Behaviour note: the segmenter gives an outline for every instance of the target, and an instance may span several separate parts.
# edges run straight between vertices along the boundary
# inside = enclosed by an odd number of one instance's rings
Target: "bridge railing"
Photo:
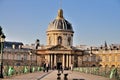
[[[27,66],[4,66],[3,71],[4,77],[8,77],[18,75],[30,73],[30,68],[32,73],[33,72],[41,71],[43,68],[39,66],[31,66],[33,67]]]
[[[120,80],[120,67],[118,68],[112,67],[114,68],[104,67],[77,67],[72,70],[76,71],[89,74],[97,75],[107,77],[114,80]]]

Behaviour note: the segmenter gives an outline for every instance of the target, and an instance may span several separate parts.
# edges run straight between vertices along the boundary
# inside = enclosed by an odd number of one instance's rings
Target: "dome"
[[[59,10],[58,11],[58,15],[55,20],[52,21],[48,26],[48,30],[46,31],[57,30],[61,30],[72,31],[73,33],[73,29],[72,26],[68,21],[64,19],[63,14],[63,10],[61,9]]]

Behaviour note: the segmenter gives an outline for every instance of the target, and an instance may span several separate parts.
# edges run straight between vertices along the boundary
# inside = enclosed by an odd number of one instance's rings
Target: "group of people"
[[[63,69],[64,70],[61,64],[60,67],[58,68],[58,72],[59,74],[61,70],[61,73],[63,73]]]
[[[44,71],[48,72],[49,70],[49,63],[48,62],[44,62],[43,67],[43,72],[46,72]],[[58,70],[60,73],[60,70],[63,74],[64,66],[63,68],[61,64]],[[73,71],[73,64],[71,64],[70,67],[71,71]]]
[[[63,73],[64,67],[63,68],[61,64],[58,70],[58,72],[59,74],[61,70],[61,73]],[[73,71],[73,64],[70,65],[70,70]]]
[[[46,72],[44,71],[48,72],[49,70],[49,64],[50,63],[46,62],[43,64],[43,72]]]

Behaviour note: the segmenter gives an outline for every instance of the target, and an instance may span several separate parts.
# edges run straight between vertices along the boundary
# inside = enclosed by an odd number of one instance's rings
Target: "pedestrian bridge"
[[[4,79],[2,80],[9,80],[7,79],[16,80],[57,80],[58,76],[57,73],[58,75],[58,71],[56,70],[49,70],[49,72],[43,72],[43,71],[31,73],[24,74],[8,77],[7,77]],[[64,78],[66,73],[67,75],[68,73],[67,78],[66,80],[108,80],[110,79],[108,78],[107,78],[100,76],[89,74],[83,73],[76,71],[64,70],[62,74],[60,71],[61,76],[60,74],[60,79],[58,80],[65,80]]]

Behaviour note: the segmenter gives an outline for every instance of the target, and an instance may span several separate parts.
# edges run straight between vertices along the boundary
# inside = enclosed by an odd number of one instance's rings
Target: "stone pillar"
[[[69,55],[69,68],[71,65],[71,55]]]
[[[48,63],[50,63],[50,55],[48,53]]]
[[[55,45],[57,45],[57,34],[55,34]]]
[[[54,66],[56,66],[56,54],[54,54]]]
[[[68,58],[68,53],[66,56],[66,66],[68,69],[68,63],[69,65]]]
[[[51,53],[51,68],[53,68],[53,55]]]
[[[62,65],[64,69],[65,66],[65,55],[63,53],[63,58]]]

